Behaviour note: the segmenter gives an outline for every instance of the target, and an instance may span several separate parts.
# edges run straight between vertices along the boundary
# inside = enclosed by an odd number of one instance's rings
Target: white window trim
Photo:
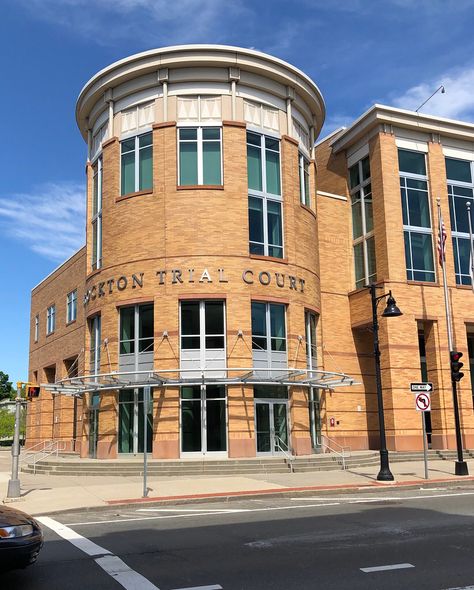
[[[305,313],[305,321],[306,339],[307,345],[309,349],[309,356],[307,353],[307,366],[310,371],[314,371],[317,370],[317,342],[312,343],[311,332],[311,316],[315,316],[315,332],[317,328],[318,315],[315,312],[306,310]],[[314,356],[311,354],[314,349]],[[313,367],[313,361],[316,363]]]
[[[137,357],[141,354],[154,351],[154,338],[153,336],[152,348],[147,347],[146,349],[140,352],[140,341],[145,340],[151,340],[151,338],[139,338],[140,318],[140,308],[149,305],[153,306],[153,314],[154,312],[154,303],[150,301],[131,305],[126,305],[120,308],[118,320],[119,324],[119,336],[118,340],[119,344],[119,355],[133,355]],[[128,308],[133,308],[134,312],[134,339],[124,340],[121,339],[121,311]],[[133,342],[134,346],[134,353],[121,353],[120,350],[122,342]]]
[[[47,312],[46,333],[48,335],[54,333],[55,329],[55,303],[47,308]]]
[[[38,342],[39,336],[39,315],[35,315],[34,322],[34,342]]]
[[[222,130],[222,124],[216,125],[212,123],[196,125],[195,123],[189,124],[184,124],[180,123],[178,126],[177,139],[177,186],[184,187],[191,185],[180,185],[180,147],[181,143],[197,143],[197,165],[198,181],[197,185],[204,185],[203,178],[204,174],[203,165],[203,143],[207,141],[218,141],[216,140],[203,140],[203,128],[219,128],[220,132],[219,142],[220,146],[220,175],[221,183],[214,186],[223,186],[224,182],[223,171],[223,159],[222,155],[223,151]],[[181,140],[179,136],[179,128],[192,128],[197,130],[197,140]]]
[[[424,272],[433,276],[433,281],[420,281],[414,278],[412,279],[406,279],[411,281],[435,283],[437,278],[436,258],[434,248],[433,229],[430,190],[430,185],[427,174],[423,175],[401,171],[399,169],[399,178],[418,180],[426,182],[426,189],[429,213],[430,227],[414,226],[410,224],[403,224],[403,233],[408,232],[410,248],[409,256],[410,258],[410,267],[405,270],[413,274],[416,272]],[[413,266],[413,253],[411,241],[411,235],[415,233],[429,235],[431,236],[431,244],[433,264],[433,271],[427,270],[415,269]],[[425,162],[425,171],[427,168],[426,153],[422,151],[410,150],[403,147],[399,148],[405,151],[411,151],[416,153],[420,153],[424,156]],[[408,201],[406,202],[407,212],[409,211],[408,205]],[[409,190],[406,186],[405,190]],[[421,189],[413,189],[418,191]]]
[[[265,305],[265,316],[266,336],[265,334],[266,346],[265,351],[270,354],[273,352],[283,352],[288,353],[287,328],[287,305],[285,304],[269,302],[255,300],[250,303],[261,303]],[[271,319],[270,308],[272,305],[277,306],[282,306],[284,309],[284,324],[285,334],[283,338],[271,336]],[[271,345],[272,339],[279,340],[283,339],[285,342],[285,351],[272,351]],[[252,338],[263,338],[262,336],[254,335],[252,329]],[[260,349],[252,349],[255,350],[262,350]]]
[[[77,288],[67,294],[67,315],[66,322],[69,323],[75,321],[77,318]]]
[[[94,351],[94,363],[90,362],[90,369],[92,369],[92,374],[100,374],[100,366],[101,344],[101,315],[97,315],[90,319],[91,345],[93,340],[92,336],[94,333],[94,342],[95,346],[90,348],[91,356]]]
[[[130,193],[122,194],[121,187],[122,189],[122,148],[121,146],[123,142],[134,138],[134,147],[133,151],[134,155],[134,192],[138,192],[142,189],[139,188],[140,180],[139,174],[140,150],[146,149],[150,147],[152,148],[152,187],[153,185],[153,134],[151,138],[152,140],[151,145],[144,146],[140,148],[139,143],[139,138],[149,133],[153,133],[151,128],[145,132],[140,129],[140,133],[132,133],[129,138],[123,137],[120,142],[120,196],[123,196]],[[127,154],[133,152],[131,150],[125,153]],[[146,190],[153,190],[151,189],[143,189]]]
[[[354,283],[356,288],[362,288],[357,286],[358,281],[355,272],[355,247],[360,244],[363,243],[364,284],[366,285],[376,280],[377,273],[375,271],[375,276],[369,274],[368,240],[375,239],[375,233],[374,228],[367,232],[367,225],[365,205],[366,188],[371,182],[371,175],[350,190],[351,200],[351,213],[353,208],[352,197],[358,193],[360,196],[361,218],[362,226],[362,235],[353,239],[354,275]],[[368,154],[350,167],[349,171],[354,165],[358,165],[359,175],[359,179],[362,179],[362,161],[369,157]],[[371,186],[372,204],[373,211],[373,195]],[[351,224],[354,217],[351,214]],[[376,258],[375,260],[375,269],[376,267]],[[370,159],[369,164],[370,167]]]
[[[300,151],[298,155],[299,161],[299,169],[300,191],[300,203],[308,207],[311,207],[311,196],[310,161],[306,155]],[[306,196],[305,176],[304,178],[305,172],[304,166],[306,162],[308,166],[308,190],[309,194]]]
[[[226,299],[192,299],[190,300],[184,300],[180,302],[179,318],[180,322],[179,333],[179,350],[197,350],[195,349],[186,349],[181,346],[182,341],[182,337],[196,337],[196,334],[183,334],[182,309],[182,303],[199,302],[199,319],[200,329],[199,336],[200,340],[199,357],[201,370],[206,370],[206,350],[210,351],[215,350],[222,350],[220,349],[206,349],[206,336],[212,336],[223,337],[224,347],[224,358],[227,358],[227,339],[226,335],[227,331],[226,320]],[[205,303],[214,301],[223,303],[223,334],[207,334],[205,324],[206,317],[205,314]]]

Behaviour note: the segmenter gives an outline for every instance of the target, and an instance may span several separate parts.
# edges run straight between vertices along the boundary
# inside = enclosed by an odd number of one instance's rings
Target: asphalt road
[[[128,590],[173,590],[178,589],[223,590],[284,589],[365,590],[474,588],[474,489],[466,485],[466,489],[383,490],[372,493],[328,494],[302,497],[164,506],[147,505],[76,513],[66,513],[43,520],[46,542],[37,564],[24,570],[4,574],[0,581],[1,590],[31,589],[38,590],[117,590],[124,586]]]

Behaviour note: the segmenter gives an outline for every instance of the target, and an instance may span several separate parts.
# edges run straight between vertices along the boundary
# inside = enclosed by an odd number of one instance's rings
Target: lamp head
[[[396,302],[393,296],[392,295],[391,291],[389,291],[389,295],[387,301],[387,305],[385,309],[382,314],[383,317],[395,317],[403,315],[403,314],[396,304]]]

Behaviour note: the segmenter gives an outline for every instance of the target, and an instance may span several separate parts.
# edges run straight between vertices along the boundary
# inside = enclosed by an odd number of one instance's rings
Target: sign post
[[[428,470],[427,447],[425,420],[424,413],[431,410],[431,403],[430,392],[433,390],[432,383],[411,383],[411,390],[414,392],[413,385],[420,386],[415,391],[419,392],[416,394],[415,401],[416,410],[421,413],[422,424],[423,442],[424,466],[424,474],[426,481],[428,478]],[[425,386],[424,390],[421,386]]]
[[[148,435],[148,416],[151,397],[151,388],[147,385],[143,390],[143,426],[144,430],[143,437],[144,441],[143,470],[143,498],[148,497],[147,474],[147,457]]]

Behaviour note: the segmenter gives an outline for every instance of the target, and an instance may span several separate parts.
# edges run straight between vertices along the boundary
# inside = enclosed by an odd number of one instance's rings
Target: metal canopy
[[[328,389],[359,384],[354,379],[343,373],[338,373],[321,370],[310,370],[291,368],[282,369],[258,368],[222,368],[207,369],[200,371],[193,369],[180,369],[102,373],[67,378],[54,383],[41,384],[41,387],[50,392],[73,396],[81,396],[86,393],[118,390],[131,388],[185,386],[200,385],[268,385],[309,387]]]

